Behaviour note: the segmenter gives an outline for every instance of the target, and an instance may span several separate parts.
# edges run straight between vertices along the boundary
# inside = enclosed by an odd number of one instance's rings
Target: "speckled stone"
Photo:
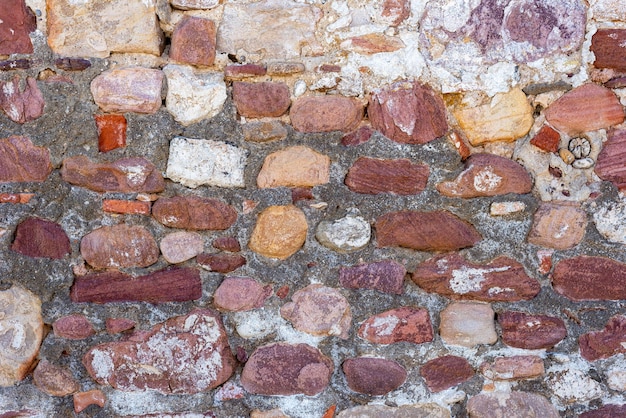
[[[394,361],[382,358],[362,357],[345,359],[342,365],[342,369],[346,377],[348,387],[352,390],[359,393],[375,396],[382,396],[400,387],[406,380],[407,376],[407,372],[401,365]]]
[[[424,379],[428,388],[432,392],[438,392],[455,386],[470,379],[474,376],[474,371],[472,367],[465,358],[456,356],[449,355],[430,360],[420,367],[420,374]]]
[[[81,256],[95,269],[129,267],[145,267],[153,264],[158,260],[159,250],[153,236],[144,226],[118,225],[101,227],[91,232],[83,237],[80,244]]]
[[[288,86],[284,83],[272,82],[248,83],[250,82],[234,82],[232,89],[233,100],[239,114],[248,118],[277,117],[283,115],[288,109],[291,103],[290,94]]]
[[[241,249],[239,241],[234,237],[225,236],[227,237],[220,237],[213,240],[211,244],[214,248],[225,251],[232,252],[239,252]]]
[[[216,34],[217,31],[215,23],[211,20],[193,16],[185,16],[176,26],[172,34],[171,39],[170,58],[175,61],[191,65],[208,66],[213,65],[215,58]]]
[[[493,380],[509,380],[530,379],[539,377],[545,374],[545,370],[543,361],[541,357],[532,355],[518,355],[520,356],[502,357],[497,357],[491,362],[485,362],[480,367],[480,372],[487,378]]]
[[[52,325],[55,336],[73,340],[79,340],[91,337],[95,332],[93,325],[84,315],[78,314],[74,314],[70,315],[64,316],[55,321]]]
[[[270,206],[260,213],[248,245],[251,250],[266,257],[275,258],[283,260],[291,256],[301,248],[305,241],[308,227],[305,215],[300,209],[292,205],[285,206]]]
[[[0,183],[15,182],[44,182],[52,170],[52,165],[50,159],[50,153],[47,148],[35,146],[29,138],[21,136],[11,136],[7,138],[0,139]]]
[[[46,360],[41,360],[38,364],[33,373],[33,381],[38,388],[44,392],[52,396],[63,397],[78,391],[80,388],[77,381],[74,378],[70,370],[51,363]]]
[[[622,405],[611,404],[605,405],[597,409],[585,412],[579,415],[579,418],[614,418],[626,416],[626,404]]]
[[[563,260],[557,263],[553,273],[552,286],[556,292],[568,298],[576,301],[589,300],[619,300],[626,299],[626,264],[604,257],[577,256],[573,258]]]
[[[541,204],[535,213],[533,220],[533,224],[527,238],[528,242],[535,245],[562,250],[572,248],[582,241],[587,228],[587,215],[585,211],[575,204],[563,203],[552,203],[546,202]]]
[[[473,302],[453,302],[446,307],[440,314],[440,327],[439,332],[442,339],[446,344],[472,347],[482,344],[494,344],[497,340],[494,318],[495,314],[493,310],[489,304]]]
[[[367,405],[354,407],[341,411],[336,418],[450,418],[450,413],[448,409],[434,403],[419,403],[411,405],[405,405],[398,407],[392,407],[384,405]]]
[[[181,263],[190,259],[203,252],[204,246],[204,241],[201,235],[195,232],[183,231],[169,233],[160,241],[160,249],[163,256],[168,263],[173,264]]]
[[[339,96],[309,96],[300,98],[293,103],[291,107],[290,114],[291,123],[295,130],[308,133],[313,132],[328,132],[337,131],[350,132],[357,128],[363,116],[364,108],[356,99]]]
[[[512,391],[514,392],[502,392],[482,393],[469,399],[467,406],[467,410],[471,418],[491,418],[495,416],[526,417],[559,418],[559,414],[546,397],[532,393]]]
[[[404,292],[403,285],[406,270],[403,265],[391,260],[384,260],[377,262],[360,264],[352,267],[340,267],[339,276],[339,280],[342,286],[349,289],[372,289],[380,292],[400,295]]]
[[[252,278],[242,277],[226,277],[215,291],[213,298],[213,302],[218,310],[233,312],[246,311],[262,307],[267,299],[272,295],[272,285],[263,285]]]
[[[502,330],[502,341],[509,346],[526,349],[545,349],[553,347],[567,336],[567,330],[562,319],[545,315],[533,315],[522,312],[510,311],[506,311],[498,314],[498,322]]]
[[[291,147],[288,147],[270,154],[265,159],[262,167],[257,177],[257,185],[259,188],[286,187],[312,187],[328,183],[330,178],[330,158],[326,155],[317,152],[309,147],[299,145]]]
[[[400,308],[392,309],[370,317],[360,325],[358,332],[358,336],[363,339],[376,344],[390,344],[404,341],[418,344],[433,341],[433,331],[428,310],[423,308],[411,307],[402,307]]]
[[[21,124],[38,119],[44,112],[45,101],[43,94],[39,88],[36,80],[32,77],[27,77],[25,85],[23,89],[20,88],[20,77],[16,75],[13,79],[5,82],[0,81],[0,107],[8,117],[14,122]]]
[[[622,315],[615,315],[609,319],[604,329],[599,331],[594,331],[581,335],[579,339],[580,352],[582,357],[589,361],[594,361],[600,359],[607,358],[620,353],[626,353],[626,316]]]
[[[363,217],[349,214],[334,221],[323,221],[319,223],[316,232],[316,239],[323,245],[335,251],[342,252],[347,252],[356,251],[365,247],[369,243],[371,236],[371,226]]]
[[[71,253],[70,241],[67,235],[61,226],[54,222],[34,217],[29,217],[23,221],[16,227],[15,238],[11,246],[11,250],[30,257],[39,257],[55,259],[61,259]]]
[[[414,163],[407,159],[388,160],[366,157],[361,157],[354,162],[349,170],[344,181],[350,190],[357,193],[372,194],[390,193],[400,195],[413,195],[422,192],[426,187],[429,175],[429,168],[427,165]]]
[[[152,114],[156,113],[162,105],[161,91],[164,75],[161,70],[137,67],[110,69],[94,78],[91,84],[91,91],[95,102],[104,112],[117,113],[133,112],[137,113]]]
[[[288,134],[288,129],[282,121],[278,120],[266,120],[256,121],[252,120],[245,123],[241,124],[242,133],[245,140],[252,142],[263,143],[273,141],[278,141],[287,138]]]
[[[194,230],[223,230],[227,229],[235,223],[237,219],[237,213],[233,207],[217,199],[206,198],[195,196],[176,196],[171,198],[159,198],[154,204],[152,210],[153,217],[159,222],[167,227]]]

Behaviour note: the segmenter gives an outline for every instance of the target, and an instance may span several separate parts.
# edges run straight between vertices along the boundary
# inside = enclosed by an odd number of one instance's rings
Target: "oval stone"
[[[234,224],[237,219],[237,213],[233,207],[217,199],[205,198],[194,196],[176,196],[171,198],[160,198],[154,204],[152,210],[153,217],[159,222],[167,227],[194,230],[223,230],[227,229]]]
[[[359,337],[376,344],[390,344],[404,341],[418,344],[433,341],[433,331],[428,310],[423,308],[413,307],[402,307],[394,309],[372,316],[362,323],[358,331]]]
[[[54,396],[63,397],[78,391],[80,388],[77,382],[72,375],[71,371],[51,363],[46,360],[41,360],[38,364],[33,373],[33,381],[38,388],[49,395]]]
[[[62,317],[56,320],[52,325],[55,336],[73,340],[79,340],[87,338],[95,334],[94,328],[92,324],[84,315],[78,314],[73,314]]]
[[[580,336],[579,341],[580,350],[582,357],[589,361],[594,361],[600,359],[607,358],[620,353],[626,353],[626,316],[622,315],[616,315],[611,317],[603,330],[590,332]]]
[[[104,226],[93,231],[82,238],[80,245],[81,254],[87,263],[96,269],[130,267],[146,267],[155,263],[159,256],[159,250],[153,235],[144,227],[121,224],[113,226]]]
[[[567,336],[567,331],[564,321],[559,318],[543,315],[533,315],[520,312],[510,311],[506,311],[498,314],[498,322],[502,329],[502,341],[509,346],[526,349],[545,349],[553,347]]]
[[[242,277],[226,277],[215,291],[213,301],[216,307],[220,310],[232,312],[246,311],[262,307],[266,300],[272,293],[272,285],[262,285],[252,278]]]
[[[514,391],[512,392],[502,392],[482,393],[469,399],[467,406],[467,410],[471,418],[491,418],[495,416],[510,417],[529,417],[558,418],[559,414],[549,400],[538,394]]]
[[[289,89],[287,85],[283,83],[269,82],[251,83],[245,82],[233,82],[232,96],[239,115],[250,118],[275,117],[283,115],[289,107],[291,102]]]
[[[204,245],[204,241],[201,235],[195,232],[183,231],[179,231],[167,235],[161,240],[160,245],[161,252],[166,261],[171,264],[181,263],[190,259],[203,252]]]
[[[472,367],[465,358],[456,356],[448,355],[431,360],[427,362],[421,367],[420,372],[425,381],[427,386],[431,392],[439,392],[457,385],[470,379],[474,376],[474,371]]]
[[[266,257],[275,258],[283,260],[289,257],[299,250],[305,242],[308,228],[305,215],[300,209],[292,205],[285,206],[270,206],[260,213],[248,245],[251,250]]]
[[[348,132],[356,129],[363,118],[364,108],[356,99],[339,96],[311,96],[300,98],[293,103],[290,112],[291,123],[296,130],[300,132],[326,132],[339,131]]]
[[[346,359],[343,363],[342,368],[347,380],[348,387],[352,390],[356,392],[374,396],[379,396],[384,395],[396,389],[406,381],[407,376],[407,372],[401,365],[394,361],[381,358],[360,357],[358,358]]]
[[[388,160],[366,157],[360,157],[350,168],[344,181],[350,190],[357,193],[370,194],[390,193],[400,195],[413,195],[422,192],[426,187],[428,181],[429,169],[427,165],[414,163],[407,159]]]

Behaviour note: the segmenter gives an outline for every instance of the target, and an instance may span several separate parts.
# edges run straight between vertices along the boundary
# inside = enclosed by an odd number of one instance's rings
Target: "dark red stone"
[[[356,146],[369,141],[371,137],[374,132],[370,126],[362,126],[356,130],[347,134],[342,137],[341,142],[342,146]]]
[[[624,45],[626,42],[626,29],[598,29],[592,38],[592,43],[590,49],[595,54],[595,60],[593,65],[597,68],[611,68],[620,71],[626,71],[626,55],[624,52]]]
[[[154,204],[152,210],[153,217],[159,222],[168,227],[195,230],[224,230],[229,228],[237,219],[237,212],[229,205],[219,200],[194,196],[176,196],[171,198],[160,198]]]
[[[126,141],[127,121],[123,114],[104,114],[100,115],[94,115],[98,133],[98,144],[100,152],[106,152],[126,146]]]
[[[251,83],[245,82],[233,82],[233,100],[239,114],[245,117],[251,118],[272,117],[277,117],[283,115],[288,109],[291,102],[289,88],[285,83],[269,82]]]
[[[84,315],[78,314],[74,314],[60,318],[53,323],[53,330],[55,335],[62,338],[77,340],[85,339],[95,334],[95,331],[91,323]]]
[[[136,322],[132,320],[124,318],[107,318],[105,323],[106,325],[106,329],[109,334],[116,334],[125,331],[129,330],[135,327]]]
[[[30,139],[26,137],[16,136],[12,136],[0,140],[0,183],[13,182],[44,182],[52,170],[52,165],[50,161],[50,154],[49,150],[43,147],[34,146]]]
[[[230,252],[239,252],[241,249],[239,242],[236,238],[232,237],[222,237],[212,240],[212,246],[217,249]]]
[[[193,16],[185,16],[176,26],[172,34],[171,41],[170,58],[175,61],[187,64],[205,66],[209,66],[213,65],[215,59],[216,37],[217,30],[215,23],[211,20]]]
[[[420,372],[425,381],[427,386],[431,392],[439,392],[457,385],[470,379],[474,376],[474,371],[472,367],[466,359],[461,357],[449,355],[441,357],[428,361],[421,367]]]
[[[28,34],[34,31],[37,27],[36,17],[30,8],[27,8],[24,0],[3,0],[0,10],[0,50],[0,55],[23,54],[29,54],[33,53],[33,47],[30,38]]]
[[[51,221],[33,217],[30,217],[20,223],[17,228],[15,238],[11,247],[12,250],[24,255],[31,257],[41,257],[55,259],[61,259],[71,253],[70,241],[67,235],[60,225]]]
[[[580,256],[560,261],[555,267],[552,279],[552,285],[556,292],[568,298],[576,301],[589,300],[619,300],[626,299],[626,264],[604,257]]]
[[[262,285],[253,279],[244,277],[226,277],[216,290],[213,297],[213,301],[216,307],[221,310],[233,312],[246,311],[262,307],[267,299],[272,293],[272,285]]]
[[[4,71],[24,69],[29,69],[31,66],[31,61],[27,59],[17,59],[13,60],[6,60],[0,61],[0,71]]]
[[[626,353],[626,316],[622,315],[616,315],[611,317],[603,330],[590,332],[586,334],[581,335],[579,339],[579,344],[582,357],[589,361],[594,361],[600,359],[607,358],[620,353]]]
[[[626,130],[611,130],[608,134],[608,139],[603,145],[601,152],[598,156],[595,168],[595,172],[601,179],[612,182],[620,191],[626,190]]]
[[[66,71],[81,71],[86,69],[90,67],[91,63],[88,59],[67,57],[65,58],[59,58],[55,59],[55,66],[60,69]]]
[[[626,404],[620,405],[611,404],[603,406],[595,410],[585,412],[579,415],[579,418],[617,418],[626,416]]]
[[[83,237],[80,244],[81,255],[86,262],[96,269],[128,267],[146,267],[155,263],[159,256],[159,249],[151,233],[144,226],[120,224],[112,226],[103,226],[91,232]]]
[[[545,124],[536,135],[531,139],[530,143],[535,146],[547,152],[557,152],[559,148],[560,140],[560,134],[549,126]]]
[[[359,337],[376,344],[390,344],[404,341],[418,344],[433,341],[433,331],[428,310],[423,308],[411,307],[401,307],[384,312],[373,316],[364,321],[359,328],[358,333]]]
[[[403,294],[403,287],[404,277],[406,274],[406,270],[404,266],[392,260],[386,260],[378,262],[362,264],[351,267],[340,267],[339,280],[342,286],[349,289],[373,289],[384,293],[397,294]]]
[[[553,347],[567,336],[567,331],[564,321],[559,318],[542,315],[533,315],[521,312],[510,311],[506,311],[498,314],[498,321],[502,330],[502,339],[505,344],[514,347],[526,349],[545,349]]]
[[[9,119],[17,123],[22,124],[37,119],[43,114],[45,103],[43,95],[38,87],[36,79],[29,77],[26,78],[26,84],[23,90],[20,89],[20,78],[17,74],[12,80],[4,82],[0,81],[0,107],[5,113]]]
[[[292,199],[292,203],[294,204],[300,201],[305,200],[312,200],[315,198],[313,194],[312,189],[311,187],[295,187],[291,189]]]
[[[345,184],[354,192],[368,194],[393,193],[399,195],[413,195],[422,192],[426,187],[428,181],[429,169],[427,165],[414,163],[407,159],[387,160],[365,157],[361,157],[351,166],[345,179]]]
[[[254,76],[262,76],[266,74],[267,70],[265,66],[257,64],[252,63],[248,64],[227,65],[224,70],[225,78],[229,79],[233,79],[249,77]]]
[[[373,396],[379,396],[384,395],[396,389],[406,381],[407,376],[407,372],[401,365],[394,361],[381,358],[360,357],[358,358],[346,359],[343,363],[342,368],[347,380],[348,387],[353,391]]]
[[[288,296],[290,288],[288,285],[282,285],[276,292],[276,296],[280,298],[280,299],[284,299]]]
[[[196,260],[199,265],[211,271],[222,273],[229,273],[246,264],[246,258],[239,254],[224,254],[226,253],[214,254],[203,253],[196,256]]]
[[[142,276],[136,277],[117,271],[110,271],[99,273],[94,273],[76,277],[69,296],[73,302],[103,303],[136,301],[153,303],[180,302],[200,299],[202,295],[202,284],[199,271],[193,268],[185,268],[171,267]]]

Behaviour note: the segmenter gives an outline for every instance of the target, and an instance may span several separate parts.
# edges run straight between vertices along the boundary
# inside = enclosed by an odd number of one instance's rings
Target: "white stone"
[[[221,73],[207,72],[194,72],[192,67],[170,64],[162,69],[167,78],[168,89],[166,99],[166,108],[172,114],[176,121],[184,125],[189,125],[216,116],[222,109],[227,96],[226,87]]]
[[[490,207],[490,216],[502,216],[522,212],[526,209],[525,203],[520,201],[515,201],[511,202],[493,202]]]
[[[591,0],[590,2],[592,7],[594,20],[603,21],[622,21],[626,20],[626,11],[624,8],[623,0]]]
[[[596,228],[601,235],[609,241],[624,244],[626,244],[626,201],[622,200],[615,202],[608,202],[593,212],[593,216]]]
[[[607,382],[610,389],[623,392],[626,391],[626,369],[622,368],[623,369],[615,368],[607,371]]]
[[[247,159],[247,151],[223,142],[210,140],[175,137],[170,144],[170,151],[166,173],[166,177],[187,187],[195,188],[201,185],[224,187],[244,187],[244,171]]]
[[[204,10],[211,9],[219,5],[219,0],[170,0],[172,7],[183,10],[191,10],[200,9]]]
[[[602,386],[581,369],[571,367],[564,370],[553,373],[548,379],[548,384],[556,396],[566,403],[583,403],[601,397],[603,394]]]
[[[202,252],[204,248],[204,242],[202,236],[196,232],[182,231],[167,234],[161,241],[160,246],[161,252],[166,261],[171,264],[181,263],[190,259],[196,256]]]
[[[349,214],[344,217],[336,220],[332,222],[328,221],[322,221],[318,226],[316,234],[317,240],[323,245],[337,251],[355,251],[364,247],[369,243],[371,235],[371,226],[363,217]]]

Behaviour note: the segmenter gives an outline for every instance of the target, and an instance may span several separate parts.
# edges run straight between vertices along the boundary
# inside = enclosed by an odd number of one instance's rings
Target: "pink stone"
[[[470,379],[474,376],[474,371],[472,367],[465,358],[456,356],[448,355],[431,360],[425,363],[420,369],[420,374],[424,379],[428,388],[432,392],[438,392],[455,386]]]
[[[423,191],[426,187],[429,175],[429,168],[427,165],[414,163],[407,159],[388,160],[366,157],[359,157],[350,168],[344,181],[350,190],[357,193],[372,194],[390,193],[400,195],[414,195]]]
[[[248,77],[261,76],[265,75],[267,71],[266,67],[262,65],[251,63],[247,64],[227,65],[224,70],[225,78],[228,79],[239,79]]]
[[[104,112],[119,113],[132,112],[150,114],[156,113],[162,105],[161,91],[164,75],[161,70],[137,67],[129,67],[127,68],[118,68],[106,71],[94,78],[91,84],[91,92],[95,102]]]
[[[153,204],[152,215],[157,221],[168,227],[196,230],[224,230],[229,228],[237,219],[237,212],[229,205],[219,200],[194,196],[177,196],[170,198],[160,198]]]
[[[572,248],[581,242],[584,237],[587,225],[587,213],[577,205],[566,203],[555,203],[547,202],[541,204],[535,213],[533,220],[533,224],[527,239],[529,243],[541,246],[562,250]]]
[[[360,357],[347,359],[343,363],[342,368],[347,380],[348,387],[352,390],[356,392],[374,396],[379,396],[384,395],[398,388],[406,381],[407,375],[407,371],[401,365],[394,361],[381,358]]]
[[[80,245],[81,256],[95,269],[129,267],[146,267],[155,263],[159,255],[159,250],[153,236],[145,227],[121,224],[113,226],[104,226],[93,231],[82,238]]]
[[[53,328],[55,336],[73,340],[79,340],[88,338],[95,334],[95,331],[91,322],[83,315],[77,314],[65,316],[60,318],[53,323]]]
[[[595,168],[596,174],[603,180],[612,182],[620,191],[626,190],[626,130],[611,130],[608,134],[608,140],[604,143],[601,151],[598,156]]]
[[[216,34],[217,32],[215,23],[211,20],[192,16],[185,16],[176,26],[172,34],[171,41],[170,58],[175,61],[182,63],[194,65],[207,66],[213,65],[215,58]]]
[[[440,324],[439,333],[443,341],[447,344],[468,347],[473,347],[480,344],[493,344],[497,341],[497,337],[494,320],[495,313],[489,304],[477,302],[470,302],[462,301],[449,304],[440,314]]]
[[[31,257],[41,257],[55,259],[61,259],[71,253],[70,241],[67,235],[60,225],[50,221],[33,217],[29,217],[18,225],[13,243],[11,249],[21,254]]]
[[[338,131],[349,132],[357,128],[363,118],[364,108],[356,99],[339,96],[309,96],[307,97],[302,97],[295,101],[291,107],[290,114],[291,122],[295,130],[306,133],[313,132],[327,132]]]
[[[24,0],[4,0],[0,9],[0,38],[0,55],[23,54],[29,54],[33,53],[33,48],[29,34],[37,28],[36,16],[31,9],[26,7]]]
[[[567,336],[567,330],[562,319],[545,315],[533,315],[522,312],[506,311],[498,314],[498,321],[502,329],[502,341],[509,346],[526,349],[540,349],[551,348],[557,344]]]
[[[582,357],[589,361],[593,361],[610,357],[617,354],[626,353],[626,316],[622,315],[615,315],[609,319],[604,329],[599,331],[594,331],[581,335],[579,339],[580,352]]]
[[[211,271],[225,274],[233,271],[246,264],[246,258],[239,254],[226,254],[222,253],[218,254],[201,253],[196,258],[197,263],[202,267]]]
[[[213,301],[216,307],[220,310],[232,312],[248,311],[254,309],[261,308],[272,293],[272,285],[262,285],[253,279],[245,277],[226,277],[216,290],[213,297]]]
[[[160,245],[161,252],[166,261],[171,264],[181,263],[190,259],[203,252],[204,242],[203,238],[199,233],[187,231],[179,231],[168,234],[161,240]]]
[[[428,310],[423,308],[411,307],[401,307],[384,312],[373,316],[364,321],[359,328],[358,333],[359,337],[376,344],[390,344],[404,341],[418,344],[433,341],[433,331]]]
[[[404,266],[392,260],[385,260],[378,262],[361,264],[351,267],[340,267],[339,280],[342,286],[349,289],[372,289],[380,292],[400,295],[404,292],[403,285],[406,270]]]
[[[0,139],[0,183],[15,182],[44,182],[52,170],[52,165],[50,161],[50,151],[43,147],[34,146],[31,140],[26,137],[16,136]]]
[[[32,77],[26,77],[26,85],[22,91],[20,88],[20,78],[17,74],[11,81],[0,81],[0,108],[4,111],[8,118],[17,123],[22,124],[37,119],[43,114],[44,110],[45,101],[42,93],[37,86],[37,81]]]
[[[124,318],[106,318],[106,329],[109,334],[115,334],[123,332],[131,329],[135,327],[136,322],[132,320]]]
[[[549,400],[539,394],[513,391],[511,392],[502,392],[482,393],[469,399],[467,406],[467,411],[472,418],[512,417],[526,417],[559,418],[559,414]]]
[[[79,387],[78,383],[74,378],[69,370],[53,364],[45,360],[41,360],[38,364],[33,373],[33,381],[38,388],[49,395],[54,396],[63,397],[78,391]]]
[[[545,370],[543,361],[540,356],[529,355],[523,356],[502,357],[495,358],[491,363],[486,362],[481,365],[480,370],[485,377],[491,380],[507,380],[530,379],[539,377],[545,374]]]
[[[283,115],[289,107],[291,102],[289,89],[287,85],[283,83],[269,82],[251,83],[245,82],[234,82],[232,92],[235,105],[239,114],[242,116],[250,118],[273,117],[277,117]]]
[[[619,300],[626,299],[626,264],[604,257],[577,256],[573,258],[562,260],[555,267],[552,279],[552,286],[556,292],[572,300],[578,301],[589,300]]]
[[[381,14],[382,16],[390,19],[393,26],[396,26],[403,22],[409,16],[411,11],[411,7],[410,0],[384,0]]]
[[[366,125],[359,128],[358,129],[343,136],[340,143],[344,146],[356,146],[369,141],[371,137],[374,132],[371,127]]]
[[[236,238],[232,237],[222,237],[212,240],[212,246],[217,249],[230,252],[239,252],[241,249],[239,242]]]

